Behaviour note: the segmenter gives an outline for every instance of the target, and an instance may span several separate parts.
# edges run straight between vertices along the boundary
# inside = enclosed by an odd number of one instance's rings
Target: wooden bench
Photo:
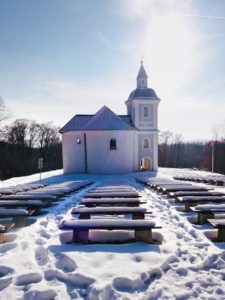
[[[198,224],[205,224],[207,221],[207,219],[211,219],[225,217],[225,205],[219,205],[221,204],[215,205],[211,205],[208,204],[204,205],[198,205],[194,207],[191,207],[190,210],[197,213],[198,215]]]
[[[59,228],[63,230],[73,230],[73,242],[87,244],[89,240],[89,230],[135,230],[135,241],[141,241],[149,243],[153,243],[152,234],[152,229],[161,228],[161,227],[155,225],[155,222],[147,220],[129,220],[125,219],[121,220],[117,219],[100,219],[96,220],[91,219],[87,220],[70,220],[64,221],[60,224]]]
[[[22,227],[27,225],[27,217],[31,216],[34,212],[35,211],[30,211],[23,209],[14,209],[0,208],[0,218],[13,218],[13,223],[15,223],[15,226],[18,227]]]
[[[84,198],[100,198],[117,197],[118,197],[128,198],[133,197],[131,198],[136,197],[134,198],[139,197],[141,196],[136,192],[110,192],[94,193],[90,193],[92,192],[85,194]]]
[[[178,197],[176,200],[176,202],[179,202],[184,203],[185,207],[185,211],[190,211],[190,207],[195,206],[200,203],[204,204],[211,203],[225,203],[225,197],[221,196],[185,196],[183,197]]]
[[[86,207],[84,208],[73,208],[71,212],[71,214],[79,214],[79,219],[90,219],[92,214],[93,215],[100,215],[104,214],[109,215],[118,215],[131,214],[133,219],[143,219],[145,218],[145,214],[149,214],[153,212],[147,212],[146,208],[140,207],[98,207],[90,208]]]
[[[157,188],[157,192],[164,194],[166,194],[170,192],[185,191],[207,191],[210,189],[204,187],[196,186],[189,184],[191,185],[185,185],[163,186]]]
[[[18,193],[14,195],[10,195],[2,196],[1,195],[0,200],[40,200],[44,201],[47,200],[54,201],[58,198],[56,196],[34,193],[29,192],[25,193],[24,192],[22,193]]]
[[[82,204],[88,207],[99,206],[105,205],[116,206],[118,205],[123,206],[138,206],[141,204],[147,203],[137,198],[105,198],[95,199],[89,198],[85,198],[80,201],[80,204]]]
[[[34,210],[34,215],[39,215],[40,213],[41,208],[44,208],[49,207],[50,204],[49,203],[37,200],[28,200],[24,201],[20,200],[0,200],[0,208],[25,208],[29,210]]]
[[[218,241],[221,242],[225,242],[225,218],[221,219],[208,219],[208,221],[213,227],[218,229]]]
[[[8,224],[6,225],[0,224],[0,244],[4,243],[5,241],[5,233],[6,233],[15,225],[13,224]]]
[[[184,196],[225,196],[225,193],[221,192],[209,191],[178,191],[176,192],[171,192],[167,193],[167,197],[170,198],[176,198]]]

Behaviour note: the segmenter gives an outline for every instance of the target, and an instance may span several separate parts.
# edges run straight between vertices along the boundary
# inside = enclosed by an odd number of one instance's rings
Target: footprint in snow
[[[40,282],[42,280],[42,276],[38,273],[26,273],[28,274],[21,275],[16,278],[14,284],[18,286],[25,286],[31,284]]]
[[[13,273],[14,269],[11,268],[6,266],[0,266],[0,278],[1,278],[12,273]]]
[[[48,255],[48,250],[43,247],[39,246],[41,247],[36,248],[35,253],[35,258],[38,264],[38,265],[42,266],[48,263],[49,262]]]
[[[57,295],[57,293],[53,290],[48,290],[44,291],[29,291],[23,294],[23,300],[54,300]]]
[[[149,271],[148,272],[148,278],[145,279],[144,282],[146,285],[150,285],[153,281],[161,278],[163,274],[161,269],[159,268],[154,268]]]
[[[15,243],[6,243],[1,245],[0,246],[0,253],[2,253],[2,254],[7,252],[8,251],[13,249],[17,247],[17,244]]]
[[[86,288],[94,282],[95,282],[95,279],[83,275],[78,273],[74,274],[66,274],[61,272],[57,270],[49,270],[45,272],[45,279],[48,281],[57,280],[65,283],[66,284],[70,285],[72,284],[79,288]]]
[[[57,253],[55,254],[56,262],[56,266],[59,270],[60,269],[66,273],[75,271],[77,267],[76,263],[69,257],[66,255],[61,253]]]
[[[4,279],[0,279],[0,291],[1,291],[8,287],[12,282],[12,278],[6,278]]]

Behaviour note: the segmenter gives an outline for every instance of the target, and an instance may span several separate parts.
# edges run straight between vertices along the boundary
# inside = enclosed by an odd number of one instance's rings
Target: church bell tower
[[[157,171],[158,167],[158,105],[160,100],[153,89],[148,87],[148,77],[143,64],[142,60],[137,77],[137,85],[136,89],[131,92],[126,102],[127,109],[127,113],[130,117],[137,130],[136,138],[136,142],[135,142],[137,150],[136,157],[136,162],[135,167],[136,171]]]

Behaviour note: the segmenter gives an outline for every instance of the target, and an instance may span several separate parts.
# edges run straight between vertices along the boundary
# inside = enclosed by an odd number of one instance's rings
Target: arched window
[[[111,139],[110,142],[110,150],[116,150],[117,149],[116,140],[117,139]]]
[[[143,117],[149,117],[149,108],[146,106],[144,106],[143,109]]]
[[[150,144],[149,146],[150,142],[149,144],[149,139],[147,138],[146,137],[143,141],[143,148],[149,148]]]

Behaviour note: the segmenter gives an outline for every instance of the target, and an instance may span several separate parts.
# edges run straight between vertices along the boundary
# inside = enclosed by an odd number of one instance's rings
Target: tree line
[[[18,119],[3,127],[3,121],[9,117],[3,99],[0,97],[0,179],[4,180],[11,177],[28,175],[38,172],[38,159],[42,157],[44,162],[43,171],[58,169],[62,168],[62,156],[61,143],[59,131],[59,128],[51,123],[38,123],[38,122],[25,119]]]
[[[212,143],[214,143],[214,172],[225,174],[225,123],[219,125],[219,130],[213,133],[215,137],[211,144],[203,141],[189,142],[184,142],[182,136],[174,134],[168,131],[161,132],[159,136],[159,167],[184,168],[191,168],[210,171],[212,170]]]

